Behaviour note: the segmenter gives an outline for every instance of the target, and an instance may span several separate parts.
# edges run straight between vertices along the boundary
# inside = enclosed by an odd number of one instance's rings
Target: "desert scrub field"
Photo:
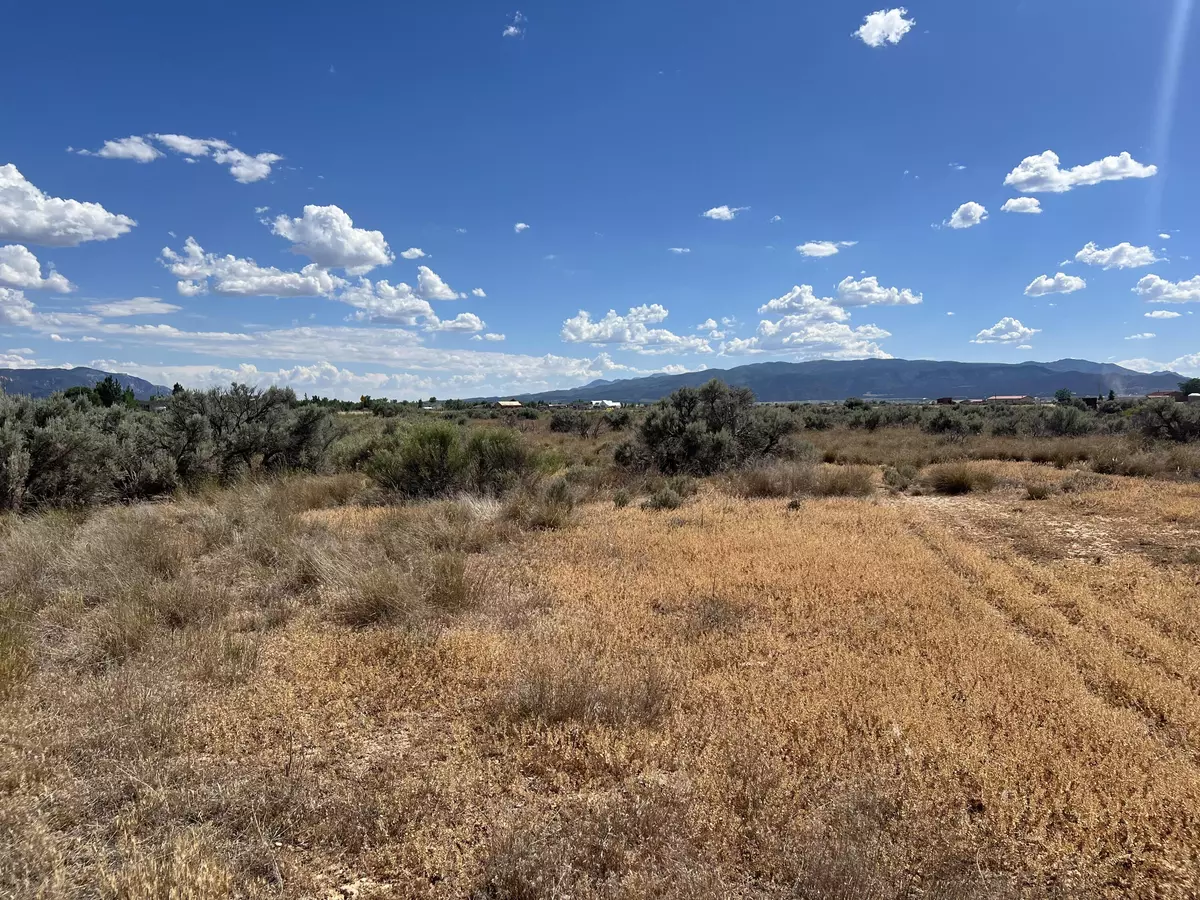
[[[1200,889],[1200,571],[1197,485],[1078,473],[1012,461],[991,466],[992,491],[942,495],[918,477],[905,492],[878,489],[822,498],[835,468],[773,473],[736,491],[724,480],[631,483],[623,506],[599,496],[546,523],[525,508],[554,500],[539,494],[382,506],[362,476],[295,476],[158,503],[6,518],[1,527],[0,896],[48,898],[403,897],[523,898],[746,897],[814,898],[1193,897]],[[679,496],[677,508],[644,508],[643,499],[665,489]],[[1048,493],[1031,501],[1024,485],[1040,479]]]

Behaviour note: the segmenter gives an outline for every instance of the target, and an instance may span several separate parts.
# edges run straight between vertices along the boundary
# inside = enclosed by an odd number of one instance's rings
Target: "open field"
[[[996,487],[953,497],[920,490],[858,498],[741,500],[714,478],[678,510],[653,511],[600,499],[580,505],[563,528],[531,531],[500,502],[474,499],[407,506],[363,506],[360,476],[296,477],[158,503],[7,519],[0,529],[0,593],[7,605],[0,733],[0,896],[52,898],[387,897],[1192,897],[1200,882],[1200,485],[1078,473],[1020,462],[983,462]],[[1027,483],[1049,483],[1045,499],[1028,499]]]

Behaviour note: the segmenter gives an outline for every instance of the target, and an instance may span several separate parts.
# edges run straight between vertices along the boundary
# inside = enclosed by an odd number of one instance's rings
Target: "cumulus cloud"
[[[1180,317],[1182,315],[1178,312],[1167,310],[1153,310],[1144,314],[1144,317],[1155,319],[1171,319]]]
[[[844,278],[837,286],[838,302],[844,306],[895,305],[914,305],[922,303],[923,295],[907,288],[901,289],[894,287],[881,287],[876,276],[869,276],[857,281],[850,277]]]
[[[1069,294],[1086,288],[1086,281],[1082,278],[1059,272],[1053,277],[1045,275],[1040,276],[1028,285],[1024,292],[1028,296],[1040,296],[1055,293]]]
[[[864,17],[864,23],[851,35],[860,39],[868,46],[876,48],[881,47],[888,43],[897,44],[910,30],[916,24],[915,19],[906,18],[907,10],[902,7],[886,10],[879,10]]]
[[[0,287],[0,324],[29,327],[37,321],[37,315],[34,304],[26,298],[21,290]]]
[[[774,215],[769,219],[769,223],[777,223],[782,221],[782,217],[779,215]]]
[[[454,291],[434,272],[428,266],[418,266],[418,292],[425,300],[459,300],[460,296]]]
[[[1132,290],[1150,303],[1179,303],[1200,302],[1200,276],[1177,282],[1171,282],[1153,274],[1142,277]]]
[[[474,333],[483,331],[486,327],[486,323],[476,314],[468,312],[458,313],[455,318],[447,320],[439,320],[426,325],[426,330],[433,331],[467,333]]]
[[[1039,155],[1027,157],[1005,177],[1004,184],[1024,193],[1046,192],[1057,193],[1067,192],[1077,187],[1132,178],[1146,178],[1156,174],[1157,166],[1140,164],[1127,152],[1066,170],[1061,169],[1058,154],[1048,150]]]
[[[1149,332],[1145,332],[1127,336],[1124,340],[1142,340],[1155,338],[1157,334]]]
[[[519,222],[514,225],[514,232],[518,234],[531,228],[531,226],[523,222]]]
[[[295,297],[328,295],[345,282],[314,263],[306,266],[300,272],[284,271],[274,267],[260,267],[251,259],[238,258],[231,255],[221,257],[205,252],[194,238],[187,237],[182,254],[165,247],[161,252],[160,261],[179,281],[177,288],[182,296],[196,296],[211,288],[215,293],[230,296],[256,296]]]
[[[350,275],[363,275],[376,267],[390,264],[395,258],[381,232],[357,228],[348,214],[335,205],[324,206],[306,205],[300,218],[291,218],[286,215],[277,215],[271,227],[272,232],[293,242],[292,251],[307,256],[315,263],[325,268],[342,268]]]
[[[707,353],[713,350],[706,339],[694,336],[678,335],[664,328],[649,327],[665,320],[669,312],[658,303],[631,308],[626,315],[619,315],[612,309],[601,319],[593,320],[589,312],[581,310],[577,315],[564,321],[560,335],[563,341],[570,343],[589,343],[595,346],[616,345],[621,349],[642,353],[698,352]]]
[[[985,206],[973,201],[969,201],[957,208],[948,221],[943,223],[953,229],[964,229],[973,227],[980,224],[989,217]]]
[[[830,298],[817,297],[811,285],[797,285],[780,297],[772,299],[757,309],[760,315],[776,312],[786,312],[805,317],[809,321],[847,321],[850,317],[849,313],[840,305]]]
[[[1149,373],[1164,371],[1175,372],[1189,377],[1200,376],[1200,353],[1194,353],[1177,358],[1171,361],[1159,362],[1143,358],[1132,359],[1120,361],[1118,365],[1140,372]]]
[[[855,246],[858,241],[843,241],[839,242],[823,241],[811,241],[798,246],[796,250],[806,257],[826,257],[838,254],[841,248]]]
[[[673,247],[669,248],[669,252],[674,254],[679,255],[687,254],[691,252],[690,248],[682,247]]]
[[[104,318],[114,318],[134,316],[171,314],[179,311],[181,307],[165,302],[159,298],[149,297],[135,297],[129,300],[111,301],[88,305],[88,309],[95,314]]]
[[[487,294],[482,288],[474,288],[471,292],[472,295],[478,298],[486,298]]]
[[[1172,236],[1168,233],[1158,233],[1158,237],[1163,240],[1170,240]]]
[[[75,246],[85,242],[113,239],[127,232],[137,224],[132,218],[108,212],[101,204],[50,197],[29,182],[13,164],[0,165],[0,238],[31,244],[60,247]]]
[[[740,212],[749,210],[751,207],[732,207],[723,205],[706,210],[701,216],[720,221],[729,221],[734,219]]]
[[[24,355],[24,354],[34,352],[29,348],[21,348],[14,350],[10,350],[6,352],[0,352],[0,369],[9,368],[22,368],[33,367],[37,365],[37,361]]]
[[[1040,214],[1043,212],[1039,199],[1032,197],[1022,197],[1018,198],[1012,198],[1006,201],[1001,208],[1002,212],[1022,214]]]
[[[1090,242],[1075,255],[1075,261],[1105,269],[1117,268],[1121,269],[1145,266],[1159,261],[1148,246],[1136,247],[1127,242],[1123,242],[1111,248],[1101,249],[1094,242]]]
[[[150,163],[164,154],[140,136],[131,136],[116,140],[107,140],[99,151],[80,150],[76,151],[79,155],[102,157],[102,158],[131,160],[140,163]]]
[[[23,289],[44,289],[66,294],[76,288],[67,279],[50,268],[46,276],[42,276],[41,265],[36,256],[23,245],[0,246],[0,285]]]
[[[251,183],[263,180],[271,174],[271,166],[285,158],[281,155],[269,152],[251,155],[231,146],[228,142],[218,139],[199,139],[177,134],[155,134],[151,137],[173,151],[183,155],[190,161],[200,158],[211,158],[216,163],[229,166],[229,171],[239,183]]]
[[[400,253],[399,255],[406,260],[412,260],[425,257],[427,255],[419,248],[412,247]]]
[[[506,340],[506,335],[501,333],[488,333],[483,335],[483,339],[486,341],[495,342],[501,342]]]
[[[396,323],[409,326],[417,325],[419,321],[436,324],[439,320],[428,301],[420,296],[411,286],[403,282],[393,285],[386,280],[380,280],[373,285],[368,279],[360,279],[358,283],[341,292],[336,299],[359,309],[358,318]]]
[[[1011,317],[1004,317],[992,327],[980,331],[971,342],[979,344],[990,344],[994,343],[1009,344],[1025,344],[1034,334],[1039,333],[1041,329],[1028,328],[1015,318]]]
[[[875,341],[890,337],[890,333],[871,324],[854,328],[842,322],[812,321],[807,315],[794,315],[775,320],[761,320],[754,337],[728,340],[721,348],[728,355],[783,353],[806,359],[826,358],[835,359],[892,358]]]

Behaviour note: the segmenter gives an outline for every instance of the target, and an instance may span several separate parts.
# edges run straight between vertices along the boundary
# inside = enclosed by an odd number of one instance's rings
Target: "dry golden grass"
[[[9,693],[0,703],[0,896],[47,898],[388,897],[519,898],[820,898],[1195,897],[1200,890],[1200,570],[1182,550],[1195,542],[1197,486],[1063,473],[1026,463],[979,463],[1000,486],[988,494],[810,499],[793,511],[784,499],[739,500],[709,485],[680,509],[649,515],[635,504],[587,503],[566,529],[522,531],[522,515],[473,499],[401,508],[347,506],[365,489],[351,480],[297,479],[165,504],[6,521],[0,529],[0,674]],[[1022,486],[1036,476],[1056,486],[1044,500],[1030,503]],[[1171,532],[1160,553],[1146,551],[1157,530]]]

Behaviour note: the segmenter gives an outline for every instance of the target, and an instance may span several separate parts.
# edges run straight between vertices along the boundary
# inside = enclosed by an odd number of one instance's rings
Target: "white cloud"
[[[427,255],[419,248],[412,247],[400,253],[399,255],[406,260],[412,260],[425,257]]]
[[[1127,336],[1124,340],[1142,340],[1155,338],[1157,334],[1149,332],[1140,333]]]
[[[518,234],[531,228],[531,226],[523,222],[519,222],[514,225],[514,232]]]
[[[57,247],[76,246],[84,242],[112,239],[126,233],[137,224],[131,217],[111,213],[96,203],[49,197],[29,182],[13,164],[0,165],[0,239]]]
[[[1032,350],[1033,346],[1029,344],[1021,344],[1016,347],[1016,349],[1021,350]]]
[[[669,252],[674,254],[679,255],[687,254],[691,252],[690,248],[680,247],[673,247],[669,248]]]
[[[869,276],[857,281],[850,277],[845,278],[837,285],[838,303],[846,306],[891,305],[914,305],[922,303],[924,296],[907,288],[881,287],[876,276]]]
[[[459,299],[459,295],[454,291],[434,272],[428,266],[418,266],[418,294],[426,300],[452,300]]]
[[[419,320],[436,324],[439,320],[428,301],[420,297],[411,286],[402,282],[393,286],[386,280],[380,280],[373,285],[368,279],[360,279],[357,284],[344,290],[337,296],[338,300],[356,307],[360,310],[357,318],[397,323],[410,326],[416,325]]]
[[[779,215],[773,215],[769,221],[769,223],[777,223],[782,221],[782,217]]]
[[[437,320],[426,325],[426,330],[431,331],[469,333],[475,333],[483,331],[486,327],[486,323],[477,315],[469,312],[458,313],[455,318],[448,320]]]
[[[112,301],[93,304],[88,306],[89,311],[105,318],[127,317],[131,316],[171,314],[179,311],[181,307],[165,302],[159,298],[149,297],[135,297],[128,300]]]
[[[826,358],[835,359],[892,358],[875,342],[890,336],[889,332],[870,324],[854,328],[840,322],[814,321],[807,315],[782,316],[778,321],[761,320],[755,335],[751,338],[731,340],[722,345],[722,352],[729,355],[772,353],[784,353],[806,359]]]
[[[1012,198],[1006,201],[1001,208],[1002,212],[1022,214],[1040,214],[1043,212],[1039,199],[1032,197],[1021,197],[1017,198]]]
[[[1171,319],[1180,317],[1182,315],[1178,312],[1167,310],[1153,310],[1144,314],[1144,317],[1155,319]]]
[[[213,158],[218,164],[229,164],[230,172],[239,183],[253,183],[267,178],[271,172],[271,165],[284,159],[281,155],[268,152],[250,155],[236,149],[214,151]]]
[[[1158,237],[1163,240],[1170,240],[1172,236],[1168,233],[1159,233]]]
[[[343,268],[350,275],[363,275],[375,267],[390,264],[395,258],[381,232],[355,228],[349,215],[335,205],[324,206],[306,205],[300,218],[291,218],[286,215],[278,215],[271,227],[272,232],[293,242],[293,251],[307,256],[314,262],[325,268]]]
[[[739,213],[750,209],[750,207],[731,207],[726,205],[722,205],[708,210],[700,215],[714,220],[725,221],[733,220]]]
[[[502,33],[502,37],[519,37],[523,36],[527,19],[519,10],[514,15],[510,24],[506,26]]]
[[[50,268],[48,273],[43,279],[40,263],[36,256],[23,245],[0,246],[0,285],[25,289],[45,289],[67,294],[76,288],[67,279]]]
[[[1013,187],[1023,193],[1045,192],[1062,193],[1077,187],[1130,178],[1146,178],[1156,174],[1157,166],[1140,164],[1127,152],[1067,170],[1060,169],[1060,158],[1052,151],[1048,150],[1039,155],[1027,157],[1005,177],[1004,185]]]
[[[218,139],[199,139],[177,134],[153,134],[153,138],[170,149],[187,157],[189,162],[201,157],[211,157],[216,163],[229,166],[231,173],[239,183],[251,183],[266,179],[271,173],[271,166],[285,158],[278,154],[267,152],[251,155],[231,146],[228,142]]]
[[[825,257],[836,255],[844,247],[851,247],[856,245],[858,241],[843,241],[839,242],[823,241],[811,241],[798,246],[796,250],[806,257]]]
[[[191,157],[207,157],[212,150],[227,150],[232,149],[228,143],[219,139],[198,139],[176,134],[155,134],[150,136],[175,152]]]
[[[698,352],[713,352],[707,340],[693,336],[678,335],[666,329],[647,327],[667,319],[668,311],[658,303],[631,308],[626,315],[619,315],[612,309],[600,320],[593,320],[588,312],[582,310],[575,316],[564,321],[561,333],[562,340],[569,343],[589,343],[597,346],[615,343],[620,349],[643,353]]]
[[[485,341],[496,342],[502,342],[506,340],[506,335],[501,333],[488,333],[482,336]]]
[[[56,333],[51,333],[48,335],[51,341],[58,342],[62,342],[69,343],[73,341],[69,338],[66,338]]]
[[[228,255],[221,257],[207,252],[190,236],[185,242],[182,255],[167,248],[162,249],[160,260],[170,273],[180,280],[177,286],[181,296],[195,296],[205,292],[210,285],[214,293],[231,296],[259,296],[292,297],[328,295],[345,282],[314,263],[306,266],[299,272],[284,271],[273,267],[260,267],[251,259],[243,259]]]
[[[980,224],[989,217],[985,206],[973,201],[969,201],[957,208],[948,221],[944,224],[953,229],[964,229],[973,227]]]
[[[254,210],[256,214],[262,214],[269,211],[270,207],[268,206],[255,206]]]
[[[1082,278],[1059,272],[1053,277],[1045,275],[1040,276],[1028,285],[1023,294],[1029,296],[1041,296],[1054,293],[1069,294],[1086,288],[1086,281]]]
[[[1004,317],[992,327],[980,331],[971,342],[981,344],[999,343],[1016,344],[1024,344],[1035,334],[1040,332],[1040,329],[1029,328],[1013,317]]]
[[[474,288],[471,292],[472,295],[478,298],[486,298],[487,294],[482,288]]]
[[[1149,246],[1135,247],[1126,241],[1110,248],[1100,250],[1094,242],[1090,242],[1075,255],[1075,261],[1089,265],[1110,269],[1115,268],[1121,269],[1147,266],[1159,261]]]
[[[780,297],[772,299],[757,310],[760,315],[775,312],[788,312],[802,316],[808,321],[846,321],[851,317],[846,310],[832,299],[817,297],[810,285],[797,285]]]
[[[1200,276],[1177,282],[1170,282],[1153,274],[1142,277],[1132,290],[1150,303],[1177,303],[1200,302]]]
[[[132,160],[139,163],[150,163],[164,154],[140,136],[131,136],[122,139],[106,141],[99,151],[78,150],[80,155],[101,157],[111,159],[121,159]]]
[[[37,315],[34,304],[26,298],[21,290],[0,287],[0,324],[29,327],[35,324],[37,320]]]
[[[0,369],[25,368],[37,366],[37,361],[24,355],[26,353],[32,353],[32,350],[28,348],[22,348],[15,350],[10,350],[7,352],[0,352]]]
[[[868,46],[877,48],[883,46],[887,43],[896,44],[903,38],[916,23],[914,19],[905,18],[907,10],[902,7],[886,10],[879,10],[864,17],[864,23],[851,35],[860,39]]]

